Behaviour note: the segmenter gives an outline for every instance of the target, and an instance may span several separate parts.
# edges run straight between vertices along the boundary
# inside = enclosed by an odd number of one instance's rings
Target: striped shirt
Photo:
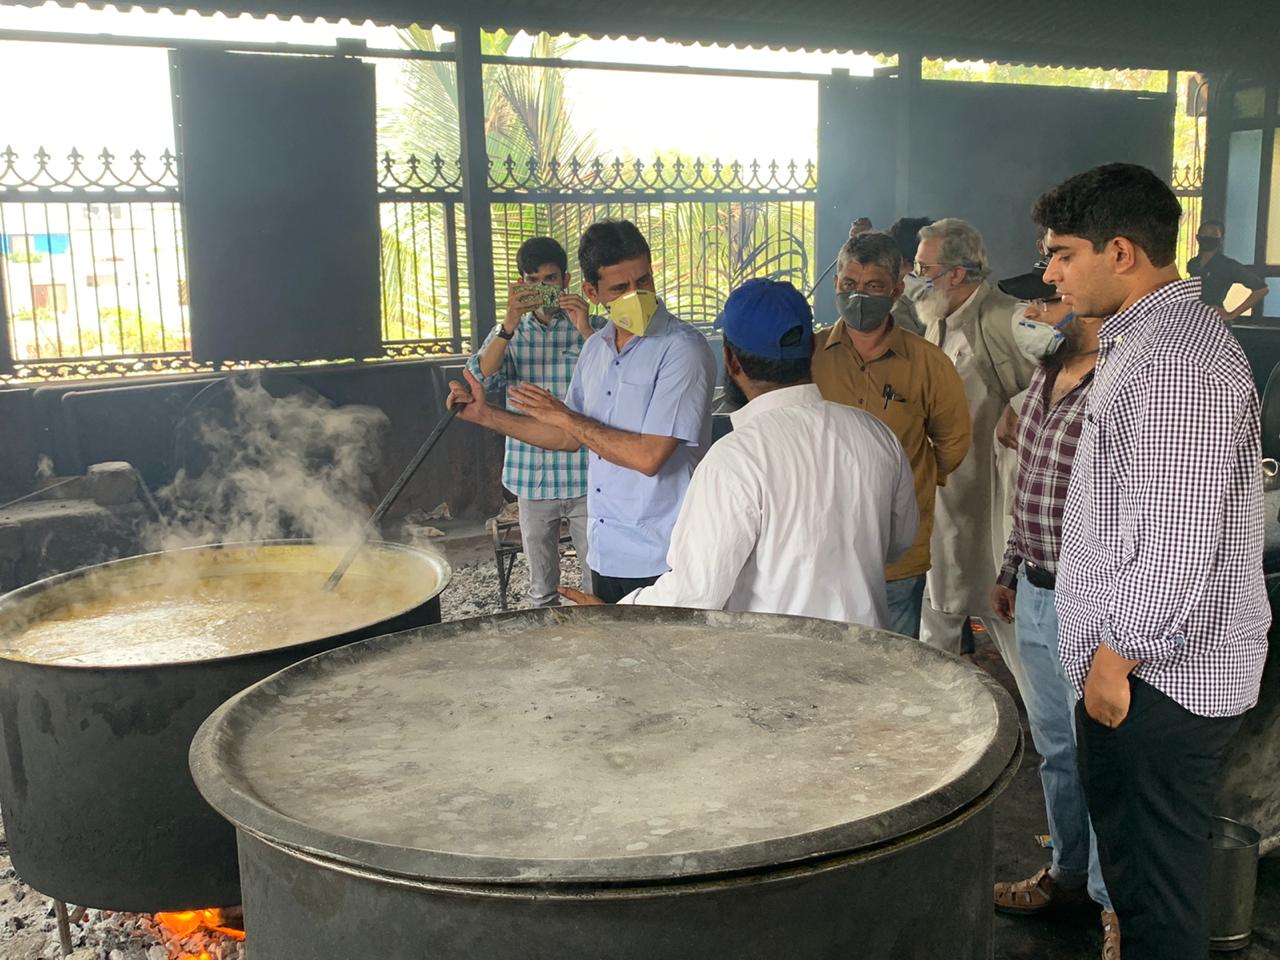
[[[1056,572],[1060,550],[1063,514],[1071,470],[1084,420],[1086,399],[1093,376],[1092,371],[1054,405],[1052,393],[1059,371],[1038,367],[1034,373],[1022,406],[1017,435],[1018,473],[1013,512],[1013,528],[1004,556],[998,582],[1012,588],[1016,586],[1018,565],[1025,560],[1049,572]]]
[[[567,393],[584,339],[564,312],[559,310],[545,326],[530,312],[521,318],[499,368],[491,378],[482,377],[479,359],[502,328],[499,323],[490,332],[479,352],[468,361],[467,367],[484,385],[486,392],[503,390],[512,383],[531,383],[539,385],[563,399]],[[512,438],[506,438],[502,484],[518,497],[536,500],[571,499],[585,496],[587,491],[588,455],[586,449],[574,452],[549,451]],[[606,323],[603,317],[591,317],[592,327],[598,330]]]
[[[1200,303],[1199,281],[1179,281],[1162,287],[1106,321],[1100,332],[1100,353],[1069,487],[1055,595],[1060,624],[1060,651],[1066,673],[1080,693],[1096,650],[1103,642],[1125,658],[1141,661],[1134,674],[1193,713],[1204,716],[1235,716],[1256,703],[1265,656],[1270,615],[1262,568],[1264,532],[1258,399],[1247,359],[1214,310]]]

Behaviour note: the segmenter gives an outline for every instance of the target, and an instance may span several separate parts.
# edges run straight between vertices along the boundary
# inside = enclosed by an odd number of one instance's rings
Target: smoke
[[[147,548],[159,550],[217,542],[308,537],[321,542],[346,543],[356,540],[373,507],[372,477],[389,423],[385,413],[370,406],[336,406],[312,392],[273,397],[255,376],[226,381],[217,388],[223,391],[184,427],[190,438],[174,481],[156,494],[164,519],[146,533]]]

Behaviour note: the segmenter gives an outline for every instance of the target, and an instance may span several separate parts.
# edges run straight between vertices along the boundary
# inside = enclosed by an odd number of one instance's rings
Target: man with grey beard
[[[950,217],[921,228],[914,271],[923,289],[915,304],[927,340],[941,347],[963,380],[972,424],[973,445],[969,454],[938,491],[931,545],[932,565],[927,576],[926,597],[922,612],[921,639],[940,649],[958,654],[968,618],[981,617],[1001,650],[1013,644],[1008,626],[993,615],[989,590],[1004,550],[1004,528],[993,505],[1004,502],[995,457],[995,427],[1009,401],[1028,386],[1033,366],[1015,346],[1012,329],[1016,301],[989,283],[990,266],[983,239],[973,225]]]

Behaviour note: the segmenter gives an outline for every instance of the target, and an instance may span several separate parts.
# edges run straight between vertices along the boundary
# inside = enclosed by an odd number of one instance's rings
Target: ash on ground
[[[71,924],[73,960],[246,960],[246,943],[212,931],[201,931],[184,938],[174,936],[148,915],[88,909]],[[52,900],[23,884],[10,864],[7,844],[0,826],[0,960],[54,960],[62,955]],[[491,553],[487,559],[454,561],[454,576],[441,598],[443,620],[456,620],[502,612],[496,563]],[[509,610],[527,608],[528,572],[523,556],[518,556],[514,566],[508,592]],[[579,588],[580,567],[573,555],[562,558],[562,585]]]

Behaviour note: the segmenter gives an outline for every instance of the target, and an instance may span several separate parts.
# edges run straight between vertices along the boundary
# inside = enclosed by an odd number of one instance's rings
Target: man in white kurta
[[[731,294],[719,323],[725,338],[727,393],[748,401],[732,415],[733,431],[715,444],[695,471],[673,532],[668,561],[671,570],[651,585],[626,596],[621,603],[799,615],[881,627],[887,623],[884,566],[913,544],[918,521],[912,470],[896,436],[876,418],[846,406],[825,401],[807,375],[813,342],[811,309],[790,283],[755,279]],[[591,599],[566,589],[565,596],[583,603]]]
[[[940,346],[954,364],[964,384],[972,422],[973,446],[969,454],[938,491],[931,548],[932,565],[927,578],[920,639],[947,652],[959,653],[965,620],[980,616],[1001,648],[1008,645],[998,633],[1006,628],[990,607],[990,581],[998,566],[992,547],[1004,524],[1001,507],[1005,498],[995,450],[995,425],[1012,398],[1027,387],[1033,367],[1015,347],[1012,330],[1016,301],[986,281],[990,268],[982,238],[971,224],[948,218],[921,229],[915,270],[925,285],[925,293],[916,301],[927,339]]]

